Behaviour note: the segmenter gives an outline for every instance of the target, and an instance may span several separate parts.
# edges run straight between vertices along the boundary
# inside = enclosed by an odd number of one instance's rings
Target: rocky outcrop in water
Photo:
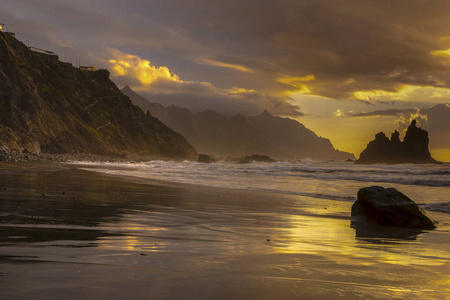
[[[204,154],[200,154],[198,157],[197,162],[206,163],[214,163],[215,161],[215,159],[209,155]]]
[[[269,157],[270,156],[264,155],[252,154],[254,155],[244,157],[243,160],[245,160],[253,162],[265,162],[269,163],[276,162],[276,160]]]
[[[429,141],[427,131],[416,126],[416,120],[413,120],[408,128],[403,142],[400,141],[399,134],[397,131],[391,134],[390,140],[382,131],[375,136],[375,140],[372,140],[362,152],[359,159],[355,162],[361,164],[384,163],[394,164],[399,163],[436,163],[436,161],[432,158],[428,148]]]
[[[436,228],[435,224],[426,214],[422,209],[418,207],[416,203],[405,195],[394,188],[385,188],[377,186],[368,187],[362,188],[358,191],[357,200],[353,205],[351,211],[351,217],[363,215],[372,221],[378,224],[397,227],[421,229],[432,229]]]
[[[261,162],[270,163],[277,162],[277,160],[273,159],[270,157],[266,155],[262,155],[254,154],[252,155],[239,158],[234,158],[228,157],[225,161],[242,163]]]
[[[0,32],[0,151],[5,159],[21,159],[22,153],[28,153],[34,156],[44,156],[48,154],[68,154],[72,155],[91,154],[109,157],[127,157],[138,155],[150,158],[162,157],[179,158],[197,158],[196,153],[192,146],[180,135],[172,130],[148,113],[146,114],[126,97],[109,78],[109,73],[106,69],[88,73],[58,60],[45,60],[12,36]]]

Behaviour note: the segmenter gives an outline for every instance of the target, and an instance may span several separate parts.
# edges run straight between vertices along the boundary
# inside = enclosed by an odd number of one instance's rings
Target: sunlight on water
[[[450,253],[447,245],[443,245],[443,248],[430,249],[427,243],[422,242],[420,236],[414,234],[404,237],[400,235],[375,237],[371,236],[363,237],[355,237],[355,230],[349,230],[349,221],[341,219],[317,217],[299,216],[291,215],[288,223],[285,228],[279,228],[279,234],[278,238],[274,240],[278,252],[285,253],[307,253],[314,254],[326,252],[333,252],[345,256],[351,256],[370,259],[369,263],[379,262],[398,265],[441,265],[450,264]],[[398,233],[402,233],[400,229]]]
[[[279,236],[275,240],[277,251],[284,253],[308,253],[313,254],[324,251],[331,251],[340,252],[345,249],[341,247],[349,247],[354,248],[355,241],[355,237],[352,231],[348,229],[349,225],[349,221],[330,218],[322,218],[291,215],[285,228],[279,228]]]
[[[426,299],[427,293],[445,293],[449,290],[450,246],[447,241],[450,230],[450,168],[448,164],[438,165],[356,165],[352,163],[322,162],[290,163],[285,162],[241,164],[227,163],[205,164],[193,162],[157,162],[120,164],[112,163],[84,164],[81,168],[112,175],[136,177],[145,179],[206,186],[269,192],[274,195],[275,202],[270,204],[270,210],[263,209],[269,203],[261,202],[259,207],[247,206],[250,199],[240,199],[236,212],[227,214],[233,215],[233,224],[221,222],[223,215],[210,216],[209,223],[206,227],[199,221],[198,212],[184,212],[180,215],[169,211],[153,215],[128,214],[123,216],[120,227],[133,228],[149,228],[147,232],[129,232],[132,238],[120,237],[102,238],[101,247],[117,247],[126,251],[140,251],[148,253],[214,253],[203,260],[205,264],[219,266],[219,261],[227,265],[243,256],[264,255],[264,259],[275,258],[270,267],[283,272],[283,278],[292,272],[297,280],[315,280],[306,274],[311,273],[322,278],[318,282],[324,283],[329,276],[339,280],[326,283],[353,286],[364,294],[385,298],[390,292],[399,297]],[[439,222],[439,229],[432,231],[415,231],[399,229],[368,228],[350,219],[350,209],[360,188],[373,185],[397,188],[426,209],[432,211]],[[297,257],[302,256],[296,260],[283,263],[281,257]],[[278,199],[277,194],[287,194],[290,201]],[[438,272],[439,276],[429,275]],[[184,246],[180,249],[180,240]]]
[[[233,164],[229,163],[203,164],[192,162],[149,162],[124,164],[106,163],[76,165],[91,172],[74,170],[43,174],[27,172],[3,192],[1,217],[8,217],[11,222],[1,223],[3,260],[8,262],[1,272],[9,272],[5,278],[16,278],[19,286],[31,280],[56,286],[61,274],[68,279],[65,283],[77,282],[75,286],[90,286],[95,289],[109,281],[121,282],[128,293],[131,281],[143,283],[145,287],[166,289],[180,283],[180,290],[224,287],[217,295],[229,289],[244,290],[248,288],[259,293],[250,299],[277,298],[278,291],[283,291],[292,296],[279,299],[298,299],[297,295],[316,295],[331,299],[348,296],[363,299],[444,299],[450,291],[450,215],[448,211],[449,171],[447,165],[427,166],[404,165],[398,166],[360,166],[348,163],[315,163]],[[359,219],[350,217],[350,211],[359,188],[374,184],[396,187],[428,209],[430,217],[439,222],[438,229],[425,231],[369,226]],[[169,182],[222,187],[218,189],[168,183]],[[41,195],[43,179],[52,189]],[[100,176],[92,171],[108,174],[114,176]],[[58,181],[62,176],[70,176],[65,181]],[[54,274],[51,281],[45,274]],[[17,187],[23,185],[24,195]],[[199,299],[218,299],[212,296]]]

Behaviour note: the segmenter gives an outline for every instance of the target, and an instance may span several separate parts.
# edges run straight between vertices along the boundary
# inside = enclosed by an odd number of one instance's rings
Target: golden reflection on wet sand
[[[447,244],[442,248],[430,248],[423,240],[429,232],[424,232],[420,235],[409,240],[405,240],[388,237],[383,238],[375,237],[355,237],[355,230],[350,228],[348,219],[335,218],[331,217],[314,217],[299,215],[291,215],[289,218],[289,226],[277,229],[281,232],[277,241],[277,251],[281,253],[309,253],[313,254],[325,251],[329,251],[343,255],[371,258],[371,264],[375,261],[386,263],[401,265],[442,265],[450,261],[450,254]]]
[[[10,184],[0,194],[0,201],[3,224],[0,228],[0,288],[5,298],[48,299],[113,299],[310,299],[444,299],[450,292],[450,270],[449,217],[444,213],[432,215],[442,224],[437,230],[428,232],[380,231],[353,223],[348,214],[351,203],[316,199],[306,197],[182,186],[157,186],[75,170],[51,169],[50,173],[40,169],[34,172],[18,172],[11,175],[0,174],[3,183]],[[45,197],[40,194],[43,186],[47,188]],[[21,189],[22,182],[27,184],[26,189]]]

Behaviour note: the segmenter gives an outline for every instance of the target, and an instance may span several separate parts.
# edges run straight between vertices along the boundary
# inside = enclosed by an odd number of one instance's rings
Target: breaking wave
[[[228,162],[222,162],[211,164],[207,164],[188,161],[181,162],[165,161],[151,161],[139,163],[86,163],[80,162],[84,168],[94,171],[122,176],[131,176],[163,181],[228,188],[256,190],[343,201],[354,201],[357,190],[364,186],[379,185],[396,188],[403,192],[416,201],[428,203],[446,203],[450,190],[450,164],[419,165],[413,164],[389,165],[358,165],[351,162],[318,162],[310,161],[295,163],[286,162],[241,164]]]

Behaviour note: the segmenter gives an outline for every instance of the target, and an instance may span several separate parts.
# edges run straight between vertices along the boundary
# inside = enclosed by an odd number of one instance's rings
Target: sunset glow
[[[432,51],[431,54],[435,56],[442,56],[450,58],[450,49],[448,49],[446,50]]]
[[[0,299],[153,299],[182,300],[241,299],[251,300],[344,299],[449,299],[450,287],[450,0],[248,0],[242,1],[200,0],[0,0]]]
[[[141,84],[145,86],[149,86],[156,82],[161,81],[167,81],[182,82],[176,74],[172,74],[168,68],[164,66],[158,67],[152,66],[150,61],[141,58],[135,55],[125,54],[116,50],[112,52],[114,59],[109,59],[110,66],[113,72],[113,76],[119,77],[123,76],[139,80]]]
[[[78,18],[78,25],[65,26],[64,18],[49,20],[40,6],[31,3],[28,14],[37,13],[37,20],[29,19],[29,23],[45,20],[45,28],[29,31],[36,26],[27,24],[21,27],[17,10],[11,5],[6,6],[1,21],[11,23],[22,38],[47,49],[52,49],[71,62],[81,61],[111,70],[112,80],[120,87],[127,85],[165,105],[176,105],[198,112],[206,109],[231,114],[257,115],[266,109],[274,115],[293,118],[308,127],[321,128],[319,134],[336,142],[339,149],[352,152],[357,156],[360,149],[356,144],[365,145],[370,140],[354,141],[357,137],[372,137],[381,126],[388,131],[398,129],[405,118],[388,116],[390,111],[426,110],[436,105],[450,103],[450,49],[448,5],[429,2],[408,4],[400,2],[387,6],[377,2],[366,5],[357,1],[351,1],[351,11],[332,1],[324,2],[292,1],[288,0],[278,4],[270,3],[256,10],[249,2],[228,4],[215,1],[206,8],[194,2],[185,3],[178,10],[168,3],[162,4],[157,8],[143,2],[127,8],[118,9],[112,4],[104,14],[97,13],[102,6],[98,3],[91,3],[90,18]],[[444,132],[437,129],[442,119],[449,117],[433,111],[434,116],[421,115],[421,126],[428,130],[436,145],[429,145],[440,153],[450,145]],[[85,8],[81,4],[70,4],[74,14],[85,15]],[[357,114],[360,126],[353,126]],[[133,11],[131,20],[127,14],[128,10]],[[88,25],[90,36],[85,34]],[[362,135],[361,130],[370,131]],[[364,114],[372,119],[363,118]]]
[[[305,94],[310,94],[311,92],[307,85],[304,83],[311,81],[315,80],[315,79],[314,75],[306,75],[308,76],[301,77],[297,77],[285,76],[278,78],[278,81],[285,84],[295,88],[296,89],[292,92],[298,93]]]
[[[221,67],[226,68],[230,68],[239,71],[244,72],[253,73],[254,71],[243,66],[235,64],[226,63],[218,61],[206,59],[203,59],[199,61],[201,62],[200,63],[210,64],[209,65]]]

